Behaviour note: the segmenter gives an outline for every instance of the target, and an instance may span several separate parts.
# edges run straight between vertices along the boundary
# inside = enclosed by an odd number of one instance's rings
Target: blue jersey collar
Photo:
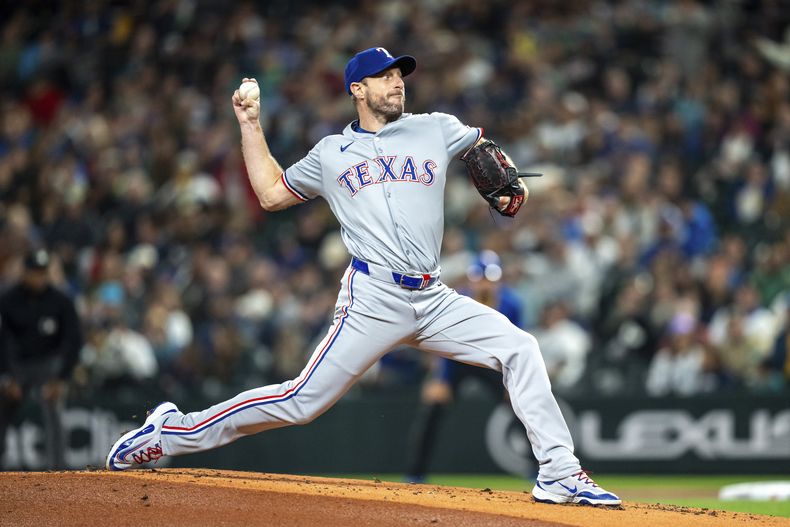
[[[387,124],[378,132],[373,132],[366,130],[359,126],[359,122],[358,119],[353,121],[347,125],[343,132],[343,135],[352,137],[356,136],[359,138],[366,137],[370,137],[384,133],[406,118],[413,114],[407,113],[403,113],[399,119]]]
[[[352,121],[351,126],[352,130],[358,133],[364,133],[373,135],[376,132],[369,131],[365,129],[362,128],[359,124],[359,119]]]

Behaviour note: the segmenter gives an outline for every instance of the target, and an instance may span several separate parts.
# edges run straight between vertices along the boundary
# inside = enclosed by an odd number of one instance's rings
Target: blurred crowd
[[[230,97],[242,77],[256,77],[262,90],[262,124],[273,154],[285,168],[302,157],[323,136],[340,131],[355,115],[343,85],[343,68],[351,54],[374,45],[416,56],[419,69],[407,79],[407,112],[450,112],[501,144],[522,170],[542,171],[544,178],[527,180],[531,200],[514,221],[492,216],[467,180],[461,162],[448,171],[443,281],[465,288],[468,268],[481,250],[494,250],[502,261],[498,286],[514,292],[523,306],[522,327],[538,336],[558,393],[688,395],[727,390],[780,391],[790,386],[790,17],[783,0],[549,1],[408,0],[397,2],[211,2],[196,0],[114,1],[4,3],[0,16],[0,286],[10,285],[19,273],[25,248],[47,247],[53,255],[53,280],[75,300],[86,337],[73,383],[80,390],[156,387],[175,396],[197,389],[212,397],[295,376],[328,326],[341,274],[349,261],[330,210],[321,199],[272,215],[261,210],[247,181]],[[419,385],[423,364],[408,369],[391,359],[366,378],[369,385],[395,377],[404,390]],[[413,373],[387,376],[388,367]],[[406,350],[402,361],[420,361]]]

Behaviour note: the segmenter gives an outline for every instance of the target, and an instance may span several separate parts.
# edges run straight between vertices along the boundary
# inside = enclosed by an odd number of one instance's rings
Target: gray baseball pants
[[[405,289],[394,283],[377,279],[349,267],[343,277],[331,327],[298,377],[282,383],[252,389],[202,411],[171,415],[162,428],[162,445],[165,455],[179,455],[213,449],[247,435],[285,426],[309,423],[331,407],[374,363],[395,346],[408,345],[455,360],[501,372],[516,415],[523,424],[539,465],[539,478],[545,480],[557,480],[581,471],[578,459],[574,455],[571,435],[551,391],[550,383],[537,341],[533,336],[512,325],[504,315],[449,288],[440,282],[422,290]]]

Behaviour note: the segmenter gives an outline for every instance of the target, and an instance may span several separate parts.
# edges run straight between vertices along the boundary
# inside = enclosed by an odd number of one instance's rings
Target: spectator
[[[715,347],[725,373],[731,381],[737,384],[743,383],[749,385],[758,381],[760,366],[770,354],[777,332],[776,319],[773,313],[759,304],[758,294],[754,287],[745,283],[736,292],[734,301],[731,305],[721,307],[714,316],[709,327],[709,338],[711,345]]]
[[[780,391],[784,388],[790,385],[790,290],[784,294],[785,313],[783,329],[777,336],[770,356],[764,361],[763,366],[764,376],[763,383],[767,389],[774,391]]]
[[[619,293],[612,308],[602,317],[600,329],[601,344],[598,348],[599,354],[591,358],[598,370],[592,380],[594,387],[605,393],[612,393],[625,390],[633,391],[635,386],[644,386],[644,376],[655,351],[658,340],[657,328],[652,325],[648,315],[649,285],[645,276],[641,274],[629,282]]]
[[[716,378],[712,370],[714,366],[713,359],[704,347],[696,340],[697,322],[691,313],[679,312],[671,320],[668,327],[668,343],[657,352],[650,364],[646,382],[647,393],[653,396],[661,396],[672,395],[687,396],[710,392],[716,388]]]
[[[153,293],[153,298],[145,315],[144,326],[144,335],[151,343],[159,368],[164,372],[176,373],[184,351],[193,343],[193,330],[191,321],[186,313],[182,309],[177,289],[170,283],[162,281],[158,284]]]
[[[755,267],[751,275],[751,282],[758,291],[761,303],[766,306],[771,305],[783,291],[790,289],[790,248],[787,243],[782,241],[758,248],[755,255]]]
[[[591,339],[587,331],[574,321],[569,319],[567,306],[560,302],[554,302],[546,305],[542,314],[540,326],[532,332],[541,345],[541,349],[553,389],[560,394],[570,393],[579,383],[585,371],[587,356],[591,347]]]
[[[0,297],[0,440],[0,462],[4,449],[6,428],[24,400],[33,399],[43,410],[47,467],[52,470],[65,468],[64,454],[66,441],[61,422],[61,414],[68,383],[78,359],[82,338],[75,307],[71,299],[52,285],[49,278],[50,256],[46,250],[38,249],[25,256],[22,279]]]
[[[92,331],[90,341],[96,346],[86,348],[83,361],[88,371],[88,377],[95,386],[107,388],[128,385],[140,387],[145,386],[148,381],[152,381],[157,373],[158,369],[153,349],[147,339],[139,333],[126,327],[118,321],[110,321],[110,326]]]
[[[83,349],[81,362],[84,370],[81,377],[88,380],[93,386],[102,388],[126,386],[139,387],[149,386],[154,379],[159,370],[154,350],[147,338],[137,331],[128,327],[124,319],[125,298],[123,288],[118,283],[109,283],[100,288],[96,299],[94,324],[89,328],[88,345]]]

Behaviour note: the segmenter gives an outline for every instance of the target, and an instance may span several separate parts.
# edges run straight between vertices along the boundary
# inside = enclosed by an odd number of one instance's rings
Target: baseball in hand
[[[239,87],[239,96],[241,100],[249,99],[254,100],[258,100],[260,96],[260,91],[259,87],[257,83],[253,81],[244,81]]]

